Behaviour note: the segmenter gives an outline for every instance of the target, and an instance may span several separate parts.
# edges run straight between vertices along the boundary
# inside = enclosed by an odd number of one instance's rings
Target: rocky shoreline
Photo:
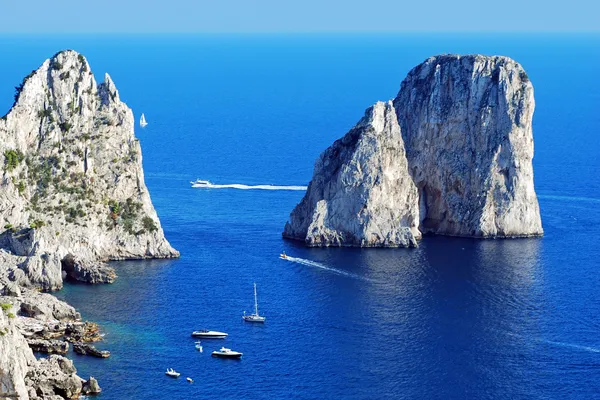
[[[109,75],[105,74],[103,83],[98,84],[84,56],[71,49],[56,54],[27,76],[16,89],[15,101],[10,111],[0,119],[0,337],[0,398],[39,399],[71,399],[100,392],[99,384],[92,376],[85,380],[78,376],[74,363],[63,356],[72,347],[75,352],[101,358],[109,357],[111,353],[89,344],[103,339],[98,325],[81,321],[81,315],[72,307],[48,293],[62,288],[64,281],[89,284],[112,283],[117,277],[114,269],[106,263],[111,260],[179,257],[179,253],[167,241],[145,185],[140,144],[134,133],[134,113],[120,99],[119,93]],[[47,358],[36,359],[33,351],[49,354]]]

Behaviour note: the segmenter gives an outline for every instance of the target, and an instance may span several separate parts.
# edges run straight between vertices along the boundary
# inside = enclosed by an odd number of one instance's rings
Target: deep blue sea
[[[58,295],[76,307],[86,319],[100,322],[107,335],[102,347],[113,352],[109,360],[73,355],[80,376],[95,376],[104,390],[99,399],[597,399],[600,393],[600,35],[473,35],[95,36],[0,36],[0,115],[11,107],[14,88],[25,76],[60,49],[72,48],[85,54],[99,81],[109,71],[124,101],[139,115],[144,112],[150,125],[135,132],[142,142],[146,182],[168,239],[181,253],[180,260],[115,263],[120,278],[110,286],[67,285]],[[507,55],[522,63],[535,87],[535,180],[546,235],[540,239],[486,241],[426,236],[418,249],[308,249],[281,239],[281,232],[291,210],[302,197],[302,191],[193,189],[188,182],[199,177],[216,183],[307,185],[317,155],[354,125],[373,102],[394,98],[406,73],[429,56],[442,53],[476,53]],[[204,341],[204,353],[196,352],[190,332],[201,327],[229,332],[226,341]],[[260,310],[268,318],[264,326],[242,323],[241,314],[253,306],[252,283],[257,282]],[[244,353],[241,361],[214,359],[209,354],[223,344]],[[163,375],[167,366],[183,373],[177,381]],[[278,259],[281,250],[305,261],[298,263]]]

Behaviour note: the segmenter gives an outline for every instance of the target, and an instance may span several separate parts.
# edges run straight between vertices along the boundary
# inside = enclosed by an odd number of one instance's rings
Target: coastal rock
[[[100,358],[107,358],[110,356],[110,352],[105,350],[99,350],[94,346],[89,344],[83,343],[74,343],[73,348],[76,353],[83,355],[89,355]]]
[[[21,297],[15,299],[20,302],[20,313],[25,316],[45,321],[71,321],[80,320],[81,316],[73,307],[51,295],[46,293],[41,293],[31,290],[24,289]]]
[[[538,202],[534,187],[532,162],[534,149],[532,129],[532,121],[535,104],[532,85],[526,73],[518,63],[507,57],[496,57],[447,55],[430,58],[410,72],[403,82],[399,93],[394,102],[406,147],[410,172],[419,190],[423,212],[420,231],[447,235],[490,238],[539,236],[543,233]]]
[[[29,369],[29,365],[33,365],[36,361],[32,351],[29,347],[25,339],[18,330],[13,315],[17,312],[14,307],[4,310],[5,306],[0,311],[0,399],[4,396],[18,396],[19,399],[29,399],[28,391],[25,381],[25,377]]]
[[[309,246],[351,246],[374,247],[416,246],[416,240],[420,238],[418,227],[419,219],[418,192],[408,172],[403,141],[393,105],[389,103],[379,102],[366,111],[365,115],[352,130],[321,154],[315,165],[313,178],[303,199],[291,215],[283,233],[285,237],[302,240]]]
[[[98,262],[77,260],[73,255],[69,254],[62,260],[62,268],[68,279],[75,281],[83,282],[92,284],[101,283],[113,283],[117,276],[115,270],[104,263]]]
[[[70,279],[92,283],[111,282],[116,276],[113,270],[103,263],[109,260],[176,257],[180,254],[170,246],[165,237],[145,184],[141,161],[141,147],[134,135],[134,120],[132,111],[122,102],[113,81],[107,74],[98,86],[85,57],[71,50],[58,53],[25,78],[18,88],[13,107],[0,121],[0,163],[2,170],[0,181],[0,225],[5,231],[0,237],[0,247],[16,257],[21,257],[16,265],[25,272],[25,277],[12,274],[26,285],[34,285],[45,290],[61,289],[63,280],[63,268]]]
[[[534,190],[532,161],[533,155],[532,119],[534,106],[533,87],[522,67],[508,57],[464,56],[449,55],[430,58],[409,73],[393,103],[377,103],[353,129],[324,152],[316,162],[313,177],[305,196],[292,212],[283,232],[284,237],[299,240],[310,246],[411,247],[425,233],[485,238],[522,237],[543,235],[537,198]]]
[[[80,342],[96,342],[102,340],[103,336],[100,332],[99,326],[95,323],[90,322],[86,321],[85,323],[77,322],[72,323],[68,323],[65,330],[65,336],[67,340],[73,343]]]
[[[38,360],[29,370],[26,376],[25,381],[26,385],[34,389],[32,399],[45,399],[54,396],[59,396],[66,399],[77,398],[82,390],[84,381],[75,373],[77,372],[72,361],[58,355],[50,355],[49,357]]]
[[[28,338],[27,342],[32,351],[45,353],[50,354],[65,354],[68,352],[69,346],[68,342],[57,340],[30,339],[29,339]]]
[[[83,384],[82,393],[83,394],[87,395],[92,394],[97,394],[101,392],[102,390],[99,385],[96,379],[90,376],[90,378]]]

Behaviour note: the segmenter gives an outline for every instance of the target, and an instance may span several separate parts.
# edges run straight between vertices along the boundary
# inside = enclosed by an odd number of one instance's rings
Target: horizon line
[[[0,30],[0,35],[7,36],[66,35],[76,34],[79,35],[142,35],[146,36],[153,35],[241,35],[257,36],[262,35],[268,36],[281,35],[436,35],[457,34],[461,35],[484,34],[509,35],[521,34],[554,35],[579,35],[583,34],[592,35],[600,35],[600,29],[598,30],[516,30],[511,31],[493,30],[437,30],[427,31],[416,30],[406,31],[399,30],[339,31],[318,30],[312,31],[56,31],[52,32],[48,31],[38,31],[32,32],[20,31],[12,32]]]

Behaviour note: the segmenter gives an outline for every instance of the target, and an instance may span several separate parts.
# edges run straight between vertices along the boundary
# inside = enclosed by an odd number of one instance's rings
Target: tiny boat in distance
[[[261,316],[259,315],[258,310],[257,298],[256,283],[254,283],[254,294],[255,306],[255,310],[254,314],[248,315],[246,315],[245,310],[243,317],[244,321],[249,322],[253,322],[264,323],[266,318],[267,317]]]
[[[223,347],[221,349],[217,351],[213,351],[212,355],[213,357],[230,358],[240,358],[244,354],[240,352],[233,351],[230,349]]]
[[[193,383],[194,382],[192,378],[188,377],[187,376],[186,380],[191,383]]]
[[[168,368],[166,372],[166,375],[171,377],[176,378],[180,376],[180,373],[177,372],[171,368]]]
[[[203,352],[203,348],[200,341],[196,341],[195,343],[195,347],[199,352]]]
[[[196,180],[189,183],[191,183],[193,187],[203,187],[211,185],[211,182],[207,180],[204,180],[198,179]]]
[[[193,337],[201,337],[207,339],[222,339],[227,337],[228,335],[227,333],[215,331],[203,330],[199,330],[201,331],[194,331],[192,334]]]
[[[285,252],[283,252],[280,254],[280,258],[283,259],[287,259],[288,257]]]
[[[148,125],[148,124],[145,118],[145,115],[142,113],[140,120],[140,125],[142,128]]]

